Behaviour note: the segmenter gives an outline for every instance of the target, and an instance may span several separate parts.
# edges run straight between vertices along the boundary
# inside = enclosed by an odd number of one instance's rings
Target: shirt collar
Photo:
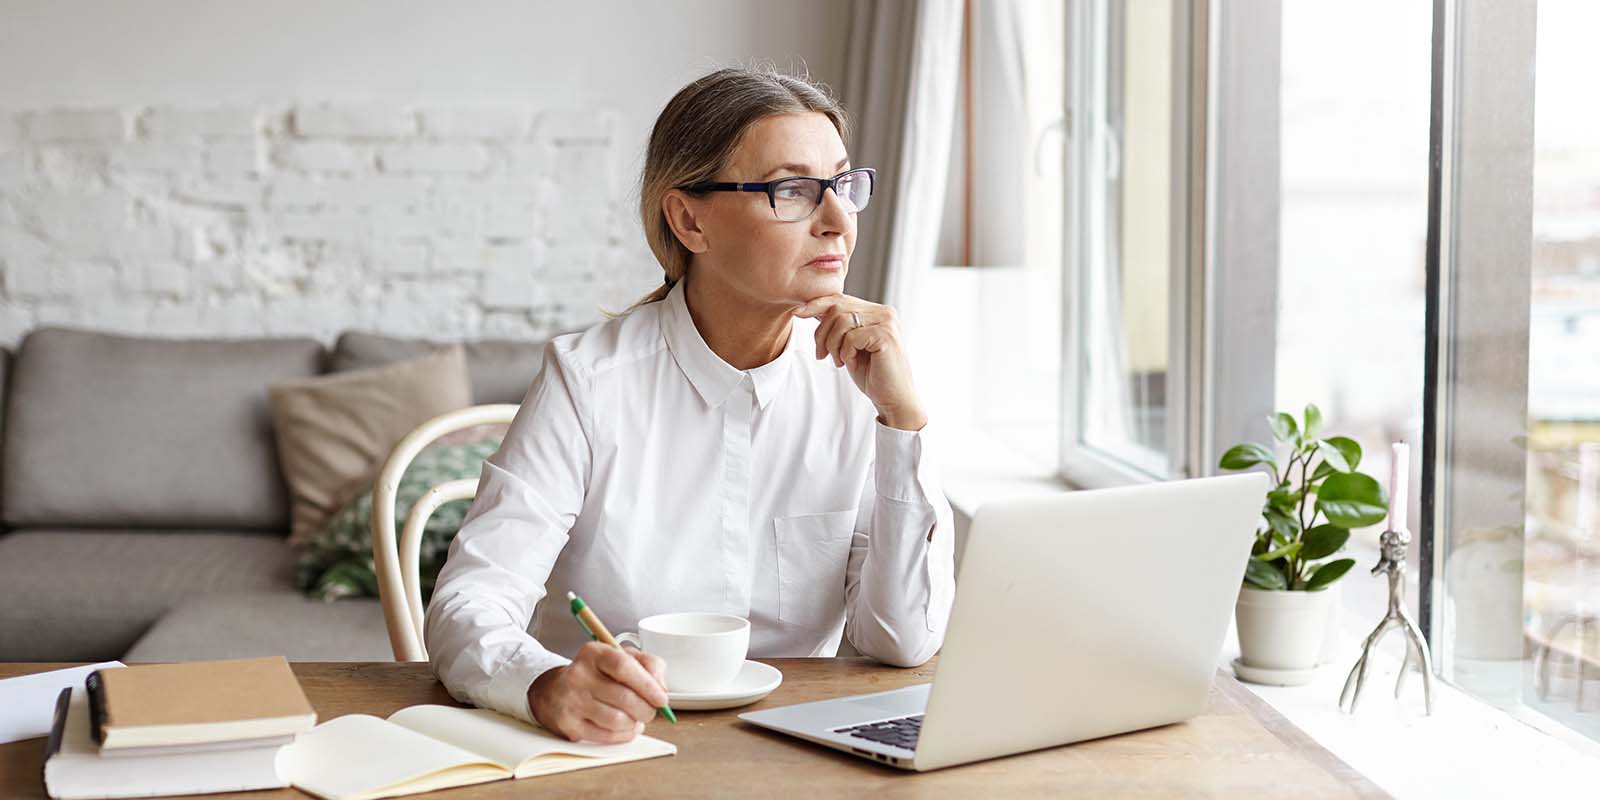
[[[766,409],[785,387],[800,348],[802,333],[797,320],[791,323],[789,339],[784,351],[771,362],[747,371],[738,370],[721,359],[705,342],[692,319],[684,296],[686,281],[678,280],[662,303],[660,322],[663,336],[676,362],[705,402],[713,408],[718,408],[726,401],[748,376],[753,383],[759,408]]]

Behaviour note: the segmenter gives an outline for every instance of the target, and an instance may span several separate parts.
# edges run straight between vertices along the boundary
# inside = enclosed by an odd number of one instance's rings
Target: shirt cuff
[[[493,709],[510,715],[535,726],[539,725],[532,713],[529,703],[528,692],[534,680],[550,669],[570,664],[572,660],[558,654],[541,650],[537,652],[518,651],[495,671],[490,681],[487,694]]]
[[[876,492],[880,497],[903,502],[931,504],[931,498],[938,484],[933,471],[933,460],[926,456],[932,422],[916,432],[893,428],[876,422],[874,479]]]

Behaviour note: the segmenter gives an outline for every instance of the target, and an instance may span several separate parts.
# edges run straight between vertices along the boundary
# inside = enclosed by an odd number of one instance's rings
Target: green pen
[[[581,626],[590,634],[591,638],[609,646],[621,649],[621,647],[599,619],[585,603],[575,593],[568,591],[567,596],[570,602],[571,611]],[[676,718],[670,707],[664,705],[656,708],[666,719],[675,724]]]

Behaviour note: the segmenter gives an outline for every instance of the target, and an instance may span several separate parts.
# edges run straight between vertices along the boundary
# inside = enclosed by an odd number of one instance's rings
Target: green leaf
[[[1251,559],[1247,564],[1245,575],[1245,581],[1257,588],[1268,590],[1285,590],[1288,586],[1282,573],[1264,562]]]
[[[1263,562],[1271,562],[1281,558],[1286,559],[1293,558],[1295,554],[1301,550],[1303,543],[1297,541],[1286,545],[1270,552],[1254,557]]]
[[[1352,472],[1352,468],[1342,450],[1325,440],[1319,440],[1316,444],[1318,451],[1322,456],[1325,464],[1329,465],[1332,470],[1344,473]],[[1322,468],[1319,464],[1319,473]]]
[[[1287,444],[1297,444],[1298,438],[1298,426],[1293,416],[1283,412],[1279,412],[1269,417],[1268,421],[1276,441]]]
[[[1291,516],[1296,511],[1302,496],[1300,492],[1289,490],[1286,483],[1284,486],[1269,492],[1267,496],[1268,506]]]
[[[1220,469],[1241,470],[1259,464],[1268,464],[1276,471],[1276,463],[1272,454],[1265,446],[1254,443],[1244,443],[1235,446],[1226,451],[1219,462]]]
[[[1341,559],[1320,565],[1306,583],[1306,591],[1318,590],[1324,587],[1343,576],[1356,562],[1352,559]]]
[[[1347,437],[1339,436],[1325,438],[1324,441],[1339,451],[1348,465],[1349,471],[1353,471],[1359,466],[1362,456],[1362,448],[1357,442]]]
[[[1372,525],[1384,519],[1387,513],[1388,507],[1384,492],[1376,480],[1364,474],[1354,473],[1338,473],[1328,476],[1318,489],[1317,507],[1326,517],[1329,522],[1339,527],[1351,529]]]
[[[1292,541],[1299,533],[1301,529],[1299,521],[1294,516],[1270,507],[1263,511],[1263,515],[1274,532],[1282,536],[1285,541]]]
[[[1332,555],[1345,545],[1350,535],[1349,530],[1331,524],[1317,525],[1308,530],[1302,540],[1304,545],[1300,553],[1305,561],[1317,560]]]
[[[1320,435],[1323,419],[1319,408],[1314,404],[1307,404],[1304,413],[1304,438],[1308,440],[1314,440]]]

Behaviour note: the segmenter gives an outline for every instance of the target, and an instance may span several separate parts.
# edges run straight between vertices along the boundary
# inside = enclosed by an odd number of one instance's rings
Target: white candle
[[[1404,441],[1392,443],[1389,510],[1386,529],[1393,531],[1404,530],[1406,525],[1406,502],[1408,495],[1407,485],[1409,476],[1408,453],[1408,444]]]

